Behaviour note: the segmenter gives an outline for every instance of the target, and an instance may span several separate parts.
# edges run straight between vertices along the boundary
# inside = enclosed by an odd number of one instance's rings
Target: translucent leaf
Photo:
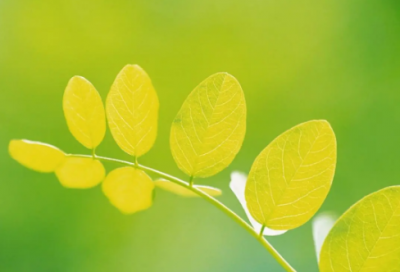
[[[113,170],[109,173],[102,185],[103,192],[108,198],[112,204],[122,212],[128,214],[134,213],[143,210],[148,209],[152,204],[154,184],[150,177],[143,171],[132,167],[124,167]]]
[[[245,189],[247,177],[245,174],[236,171],[231,174],[231,178],[230,187],[231,189],[238,199],[244,210],[250,222],[254,229],[257,233],[260,233],[262,226],[262,225],[257,222],[251,215],[247,207],[245,196]],[[274,230],[266,227],[263,232],[263,235],[270,236],[275,236],[283,234],[287,231],[285,230]]]
[[[164,179],[160,179],[155,181],[155,186],[163,189],[172,193],[185,197],[200,197],[197,194],[179,185]],[[208,186],[200,185],[194,185],[194,187],[211,196],[219,196],[223,193],[220,189]]]
[[[58,148],[48,144],[26,140],[11,140],[9,144],[9,152],[12,158],[24,166],[33,170],[41,172],[52,172],[63,162],[65,158],[65,154],[60,150]]]
[[[346,271],[369,272],[396,272],[400,271],[400,186],[393,186],[381,190],[365,197],[360,201],[354,205],[340,217],[328,235],[322,248],[319,266],[321,272],[342,272]]]
[[[63,107],[66,120],[70,131],[75,138],[83,145],[87,148],[92,149],[96,148],[102,141],[104,137],[106,129],[105,111],[101,97],[93,85],[89,81],[82,77],[78,76],[74,76],[69,82],[64,93],[63,102]]]
[[[332,228],[334,224],[338,217],[331,213],[321,213],[314,218],[312,222],[312,227],[313,237],[316,253],[317,258],[319,261],[321,249],[325,239]]]
[[[82,189],[89,188],[93,187],[97,185],[104,179],[105,175],[105,170],[101,162],[97,160],[90,158],[67,157],[62,165],[56,169],[56,175],[63,186],[69,188],[77,188]]]
[[[171,128],[170,143],[173,156],[179,168],[189,176],[198,177],[206,177],[211,176],[219,172],[228,166],[232,161],[240,149],[245,135],[246,125],[246,105],[244,95],[239,82],[232,76],[226,73],[218,73],[209,77],[197,86],[188,97],[174,120]]]
[[[126,65],[117,76],[108,95],[106,103],[107,116],[110,129],[113,136],[120,148],[130,155],[138,157],[144,154],[153,146],[157,133],[157,127],[159,103],[157,95],[149,77],[143,69],[137,65]]]
[[[310,121],[299,125],[283,133],[267,146],[256,159],[251,169],[247,182],[245,195],[250,213],[260,223],[272,229],[281,230],[293,229],[307,222],[317,211],[325,199],[330,189],[336,167],[336,140],[333,130],[327,121]]]

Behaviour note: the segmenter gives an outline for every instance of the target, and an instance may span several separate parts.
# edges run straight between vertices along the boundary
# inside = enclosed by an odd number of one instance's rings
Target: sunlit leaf
[[[262,225],[255,220],[250,213],[247,207],[245,196],[245,191],[247,176],[244,174],[236,171],[231,174],[231,178],[230,187],[233,192],[238,199],[244,210],[250,222],[254,229],[257,233],[260,233],[262,226]],[[263,232],[263,235],[270,236],[275,236],[283,234],[287,231],[285,230],[274,230],[266,227]]]
[[[313,237],[316,253],[317,258],[319,261],[322,246],[328,234],[332,228],[334,224],[338,217],[331,213],[321,213],[316,216],[312,221],[312,227]]]
[[[184,187],[164,179],[160,179],[155,181],[155,186],[163,189],[172,193],[185,197],[198,197],[200,196]],[[208,186],[200,185],[193,185],[194,187],[211,196],[219,196],[223,193],[220,189]]]
[[[28,168],[41,172],[52,172],[63,162],[65,158],[65,154],[60,150],[58,148],[48,144],[26,140],[11,140],[9,144],[9,152],[12,158],[17,161],[21,164]]]
[[[209,77],[198,85],[191,93],[186,100],[173,122],[171,130],[170,143],[173,156],[179,168],[189,176],[198,177],[206,177],[211,176],[219,172],[228,166],[232,161],[240,149],[245,135],[246,125],[246,105],[244,95],[239,82],[232,76],[226,73],[218,73]]]
[[[393,186],[381,190],[365,197],[360,201],[351,207],[346,213],[341,216],[332,229],[326,239],[322,248],[320,262],[320,272],[342,272],[346,271],[369,272],[400,272],[400,186]]]
[[[149,77],[143,69],[137,65],[126,65],[117,76],[108,95],[106,103],[107,116],[110,129],[113,136],[120,148],[130,155],[138,157],[144,154],[153,146],[157,133],[157,127],[159,103],[157,95]]]
[[[96,148],[100,144],[104,137],[106,129],[105,113],[101,97],[93,85],[89,81],[82,77],[78,76],[74,76],[69,82],[64,93],[63,102],[63,107],[66,120],[70,131],[79,142],[87,148],[92,149]]]
[[[307,222],[316,212],[322,204],[330,189],[336,167],[336,140],[334,132],[327,121],[310,121],[299,125],[283,133],[267,146],[256,159],[251,169],[247,182],[245,195],[250,213],[260,223],[272,229],[281,230],[293,229]]]
[[[102,185],[103,192],[108,198],[112,204],[122,212],[128,214],[134,213],[143,210],[148,209],[152,204],[152,197],[154,186],[154,184],[150,177],[143,171],[132,167],[124,167],[113,170],[109,173]]]
[[[89,158],[67,157],[62,165],[56,169],[56,175],[63,186],[69,188],[77,188],[82,189],[89,188],[93,187],[97,185],[104,179],[105,175],[105,170],[101,162],[95,159]]]

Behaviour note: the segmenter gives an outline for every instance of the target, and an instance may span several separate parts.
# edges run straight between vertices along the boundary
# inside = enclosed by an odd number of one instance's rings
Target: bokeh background
[[[321,210],[341,213],[363,196],[386,186],[399,184],[400,142],[400,2],[396,0],[192,0],[147,1],[119,0],[76,0],[62,1],[0,0],[0,272],[78,272],[95,271],[186,272],[283,271],[273,258],[248,234],[223,213],[200,199],[183,199],[165,192],[158,192],[152,209],[130,216],[123,215],[110,205],[98,187],[88,190],[64,189],[52,174],[40,174],[24,168],[11,160],[7,152],[8,141],[13,138],[24,138],[51,143],[70,153],[88,153],[69,133],[63,116],[61,104],[64,88],[72,75],[82,75],[94,83],[104,99],[117,73],[127,63],[140,64],[151,76],[161,102],[158,138],[153,149],[140,159],[142,163],[184,178],[174,163],[169,148],[169,131],[171,122],[189,92],[201,81],[215,72],[226,71],[237,77],[245,92],[248,108],[248,128],[243,148],[230,167],[216,176],[202,182],[224,189],[222,201],[243,216],[243,211],[228,186],[230,173],[234,170],[248,172],[255,157],[272,139],[290,127],[307,120],[323,118],[331,122],[338,138],[338,165],[333,187]],[[318,271],[309,223],[282,236],[270,238],[271,242],[298,271]],[[123,159],[130,159],[117,146],[109,133],[97,153]],[[108,170],[116,166],[107,164]]]

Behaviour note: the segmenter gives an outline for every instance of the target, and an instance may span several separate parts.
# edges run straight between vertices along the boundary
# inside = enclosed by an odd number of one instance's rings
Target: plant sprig
[[[221,194],[221,189],[195,184],[198,179],[212,176],[223,170],[232,162],[242,146],[246,129],[246,104],[243,91],[237,79],[226,73],[217,73],[204,80],[189,95],[171,125],[170,144],[173,157],[178,166],[188,177],[188,182],[157,170],[138,163],[138,158],[149,151],[153,145],[157,135],[159,100],[147,72],[137,65],[126,65],[117,76],[107,97],[105,111],[101,97],[94,86],[83,77],[75,76],[70,80],[64,93],[63,108],[69,130],[82,145],[91,150],[91,155],[68,154],[51,145],[27,140],[11,140],[9,147],[10,155],[21,164],[36,171],[50,173],[54,172],[62,185],[69,188],[91,188],[101,183],[104,194],[115,207],[125,214],[131,214],[151,208],[153,200],[153,190],[157,186],[182,196],[199,196],[226,214],[259,241],[285,270],[291,272],[296,271],[263,236],[268,235],[279,235],[303,225],[314,216],[324,201],[331,187],[336,167],[337,148],[335,133],[326,120],[313,120],[298,125],[279,135],[258,156],[252,166],[248,177],[231,187],[245,210],[251,225],[214,197]],[[320,253],[319,264],[321,272],[362,271],[371,267],[380,267],[381,271],[399,271],[394,267],[400,267],[400,185],[385,189],[368,196],[352,207],[334,224],[314,224],[319,228],[326,229],[314,231]],[[103,140],[106,130],[106,118],[112,135],[119,147],[133,158],[131,162],[96,155],[95,149]],[[107,174],[101,161],[116,162],[123,165]],[[161,180],[153,181],[148,174],[157,175]]]

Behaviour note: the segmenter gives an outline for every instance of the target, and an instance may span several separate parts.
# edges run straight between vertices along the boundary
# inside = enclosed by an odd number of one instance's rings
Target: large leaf
[[[122,212],[128,214],[134,213],[143,210],[148,209],[152,204],[154,184],[150,177],[143,171],[132,167],[124,167],[113,170],[109,173],[102,185],[103,192],[108,198],[112,204]]]
[[[41,172],[51,172],[55,171],[58,166],[63,162],[65,158],[65,154],[60,150],[54,146],[43,143],[26,140],[11,140],[9,144],[9,152],[12,158],[17,161],[21,164],[28,168]]]
[[[322,204],[330,189],[336,167],[336,141],[334,133],[328,122],[324,121],[310,121],[299,125],[283,133],[267,146],[256,159],[251,169],[248,179],[245,193],[248,207],[253,217],[261,224],[276,230],[286,230],[295,228],[307,222],[316,212]]]
[[[185,197],[199,197],[199,195],[184,187],[167,180],[161,179],[155,181],[155,186],[169,192]],[[219,196],[223,193],[220,189],[213,187],[202,185],[194,185],[192,186],[211,196]]]
[[[400,186],[393,186],[381,190],[367,196],[353,206],[344,214],[338,220],[327,237],[322,248],[320,263],[320,272],[342,272],[346,271],[369,272],[400,272]]]
[[[244,210],[250,222],[254,229],[257,233],[260,233],[262,226],[262,225],[255,220],[250,213],[247,207],[247,205],[245,197],[245,191],[247,176],[243,173],[234,171],[231,175],[231,181],[229,185],[231,189],[235,195],[238,199]],[[286,233],[286,230],[274,230],[266,227],[265,229],[264,227],[263,235],[268,236],[277,236]]]
[[[157,127],[159,103],[157,95],[149,77],[143,69],[137,65],[126,65],[117,76],[108,95],[106,103],[107,116],[110,129],[113,136],[120,148],[130,155],[138,157],[144,154],[153,146],[157,133]]]
[[[240,149],[245,135],[246,125],[246,107],[244,95],[239,82],[232,76],[226,73],[218,73],[211,76],[198,85],[192,92],[186,100],[173,122],[171,130],[170,143],[173,156],[179,168],[188,175],[194,177],[206,177],[211,176],[219,172],[228,166],[232,161]]]
[[[74,76],[69,82],[64,93],[63,102],[63,108],[66,120],[70,131],[79,142],[87,148],[92,149],[96,148],[102,141],[104,137],[106,129],[106,124],[104,107],[100,96],[93,85],[89,81],[82,77],[78,76]]]
[[[75,188],[82,189],[89,188],[93,187],[97,185],[104,179],[105,175],[105,170],[102,164],[99,160],[89,158],[67,157],[62,165],[56,169],[56,175],[63,186],[69,188]]]

